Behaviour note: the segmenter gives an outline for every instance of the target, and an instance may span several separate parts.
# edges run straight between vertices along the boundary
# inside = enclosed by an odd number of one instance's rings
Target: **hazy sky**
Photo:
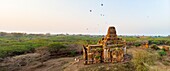
[[[107,28],[110,26],[115,26],[119,35],[121,34],[130,35],[128,34],[153,35],[170,35],[170,0],[0,0],[0,31],[17,32],[23,32],[44,33],[71,33],[92,34],[106,34]],[[100,16],[100,14],[104,14],[104,16]],[[105,5],[102,8],[101,4]],[[92,10],[92,12],[89,11]]]

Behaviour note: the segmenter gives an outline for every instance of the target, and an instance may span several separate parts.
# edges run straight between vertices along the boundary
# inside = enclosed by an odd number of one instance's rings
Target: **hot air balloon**
[[[101,14],[99,15],[104,16],[104,14]]]
[[[103,6],[103,4],[100,5]]]
[[[89,11],[92,12],[92,10]]]

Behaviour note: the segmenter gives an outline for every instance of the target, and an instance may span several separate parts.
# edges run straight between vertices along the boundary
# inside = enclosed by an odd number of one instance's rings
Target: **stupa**
[[[107,34],[107,35],[100,40],[98,42],[96,45],[90,45],[84,46],[83,44],[83,54],[84,64],[89,64],[100,63],[104,62],[105,63],[111,62],[110,63],[120,62],[124,60],[124,56],[126,53],[126,44],[125,40],[122,40],[122,38],[118,38],[116,32],[116,30],[114,26],[110,26],[112,27],[109,27]]]

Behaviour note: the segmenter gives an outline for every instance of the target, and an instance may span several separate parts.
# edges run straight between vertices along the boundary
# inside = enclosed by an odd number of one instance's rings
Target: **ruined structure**
[[[118,38],[117,36],[115,27],[109,27],[107,34],[107,35],[100,40],[98,42],[96,45],[91,45],[83,46],[83,52],[84,64],[90,64],[97,63],[106,62],[110,62],[114,63],[116,62],[120,62],[124,60],[124,54],[126,54],[126,44],[124,40],[121,39],[123,38]]]

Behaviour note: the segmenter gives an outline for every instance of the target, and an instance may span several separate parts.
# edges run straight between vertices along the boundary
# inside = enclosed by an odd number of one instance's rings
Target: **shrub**
[[[6,57],[8,53],[5,51],[0,50],[0,58],[2,58]]]
[[[160,49],[159,48],[156,44],[153,44],[149,47],[156,50]]]
[[[162,43],[158,40],[155,40],[151,42],[154,44],[160,45]]]
[[[158,40],[149,40],[149,44],[155,44],[160,45],[162,43]]]
[[[26,53],[34,52],[35,48],[32,47],[28,45],[13,45],[9,46],[5,46],[0,48],[0,57],[2,58],[10,56],[20,55]]]
[[[163,56],[168,54],[164,51],[166,50],[161,50],[158,52],[160,56]]]
[[[55,52],[56,53],[62,49],[65,49],[66,47],[66,46],[60,43],[54,42],[52,43],[51,43],[47,46],[50,53],[51,52]]]
[[[139,47],[137,46],[141,46],[141,44],[139,42],[137,42],[133,44],[135,45],[133,46]]]
[[[75,56],[76,55],[76,51],[74,50],[73,49],[70,53],[71,56]]]
[[[98,59],[100,58],[100,55],[96,55],[95,58]]]

